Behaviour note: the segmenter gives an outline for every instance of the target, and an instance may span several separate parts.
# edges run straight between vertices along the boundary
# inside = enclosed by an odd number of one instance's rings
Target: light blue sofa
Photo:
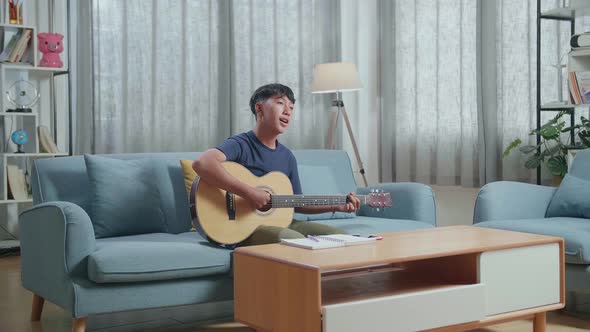
[[[151,159],[150,163],[155,170],[155,181],[161,196],[161,206],[167,220],[168,232],[96,239],[92,222],[87,212],[89,205],[89,181],[83,156],[36,160],[32,174],[34,206],[21,214],[19,223],[22,261],[22,285],[37,296],[56,304],[72,314],[75,323],[92,314],[229,300],[233,297],[231,251],[211,245],[195,232],[189,232],[191,224],[187,195],[179,159],[194,159],[199,153],[108,154],[104,157],[119,159]],[[393,194],[393,208],[377,211],[363,207],[355,218],[331,219],[331,214],[322,216],[327,219],[319,222],[336,226],[352,233],[375,233],[436,227],[435,198],[430,187],[415,183],[395,183],[374,186]],[[330,194],[351,192],[366,193],[369,189],[356,187],[349,158],[345,152],[333,150],[295,150],[304,193],[311,194],[323,193]],[[306,219],[305,214],[296,217]]]
[[[477,226],[540,234],[561,237],[565,239],[566,281],[566,309],[571,312],[590,313],[590,219],[575,217],[557,217],[547,218],[548,208],[558,188],[506,181],[501,181],[488,184],[481,188],[476,201],[474,213],[474,224]],[[578,152],[568,174],[590,182],[590,149]],[[590,196],[584,196],[590,203]]]

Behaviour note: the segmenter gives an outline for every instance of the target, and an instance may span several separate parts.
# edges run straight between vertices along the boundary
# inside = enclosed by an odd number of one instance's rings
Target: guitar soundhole
[[[272,208],[269,206],[267,206],[261,209],[257,209],[257,211],[262,212],[267,212]]]

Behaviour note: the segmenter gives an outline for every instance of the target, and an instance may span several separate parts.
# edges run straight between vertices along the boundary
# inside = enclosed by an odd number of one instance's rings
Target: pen
[[[313,240],[311,241],[319,242],[319,238],[318,240],[315,236],[309,235],[308,234],[307,238]]]

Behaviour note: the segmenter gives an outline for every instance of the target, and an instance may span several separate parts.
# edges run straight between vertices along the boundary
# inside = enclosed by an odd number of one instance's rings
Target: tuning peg
[[[380,212],[380,208],[376,208],[376,211],[379,212]]]

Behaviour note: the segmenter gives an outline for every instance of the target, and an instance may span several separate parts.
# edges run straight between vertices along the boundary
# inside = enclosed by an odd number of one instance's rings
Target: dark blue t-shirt
[[[228,138],[216,148],[225,154],[227,161],[231,161],[236,162],[244,166],[257,176],[262,176],[272,171],[279,171],[288,176],[291,182],[294,194],[298,195],[302,194],[296,159],[292,152],[286,147],[277,141],[275,149],[272,149],[260,142],[253,131],[249,131]]]

